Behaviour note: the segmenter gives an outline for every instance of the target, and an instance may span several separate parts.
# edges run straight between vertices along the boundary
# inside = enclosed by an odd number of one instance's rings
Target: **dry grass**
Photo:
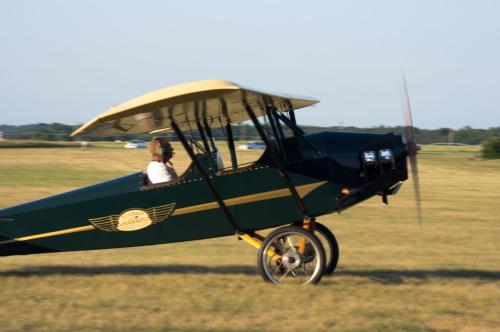
[[[47,141],[25,140],[0,140],[0,148],[42,148],[59,147],[57,148],[64,147],[77,147],[81,144],[77,142],[59,141]]]
[[[256,251],[233,237],[193,242],[116,250],[9,257],[0,259],[0,325],[2,330],[161,331],[416,331],[500,331],[500,191],[500,161],[468,160],[466,153],[422,154],[420,160],[425,225],[421,231],[416,225],[411,183],[406,183],[400,193],[386,206],[374,198],[339,215],[324,216],[319,220],[334,229],[342,250],[339,270],[315,287],[277,287],[265,284],[255,272]],[[104,149],[6,149],[0,151],[0,206],[6,206],[142,169],[148,159],[146,150]],[[179,169],[186,167],[187,160],[178,147],[175,165]],[[248,160],[257,157],[257,152],[240,152]]]

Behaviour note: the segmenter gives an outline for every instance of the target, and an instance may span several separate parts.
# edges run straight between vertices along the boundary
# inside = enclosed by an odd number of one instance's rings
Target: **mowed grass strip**
[[[405,182],[399,195],[389,198],[390,206],[385,206],[376,197],[338,215],[323,216],[319,220],[335,232],[341,248],[341,258],[338,270],[330,277],[325,277],[319,285],[308,287],[277,287],[264,283],[256,272],[256,250],[234,237],[155,246],[112,250],[5,257],[0,259],[0,323],[3,330],[140,331],[379,331],[500,331],[500,183],[500,161],[469,160],[467,152],[444,154],[420,154],[420,162],[424,225],[421,230],[416,223],[411,181]],[[104,149],[86,149],[0,149],[0,206],[4,207],[144,169],[149,157],[146,150]],[[185,169],[190,162],[177,144],[174,164],[178,170]],[[240,157],[247,161],[257,158],[259,151],[239,151]],[[229,165],[227,150],[223,150],[225,162]]]

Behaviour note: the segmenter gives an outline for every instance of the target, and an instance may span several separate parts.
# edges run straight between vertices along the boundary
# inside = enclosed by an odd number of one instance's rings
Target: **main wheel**
[[[325,255],[323,247],[320,241],[311,231],[295,226],[287,226],[275,230],[268,235],[263,241],[258,253],[258,270],[264,280],[277,284],[311,284],[319,282],[324,271],[325,265]]]
[[[316,222],[315,225],[316,236],[319,238],[324,248],[325,254],[325,267],[324,274],[328,275],[332,274],[337,266],[339,258],[340,253],[338,244],[334,235],[327,227],[320,223]]]

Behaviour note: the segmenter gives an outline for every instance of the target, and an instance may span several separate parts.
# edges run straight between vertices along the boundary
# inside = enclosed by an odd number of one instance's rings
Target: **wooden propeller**
[[[417,221],[420,227],[422,226],[422,219],[421,196],[417,159],[417,152],[419,149],[416,143],[415,134],[413,124],[408,90],[404,73],[403,76],[403,101],[404,127],[404,136],[407,148],[407,152],[413,184],[415,197]]]

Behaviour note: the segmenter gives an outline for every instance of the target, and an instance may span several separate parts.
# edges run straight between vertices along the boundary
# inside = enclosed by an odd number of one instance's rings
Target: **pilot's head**
[[[149,148],[152,155],[155,160],[164,162],[165,163],[169,161],[173,156],[174,152],[173,153],[174,150],[171,145],[166,138],[162,137],[154,137],[151,141]]]

